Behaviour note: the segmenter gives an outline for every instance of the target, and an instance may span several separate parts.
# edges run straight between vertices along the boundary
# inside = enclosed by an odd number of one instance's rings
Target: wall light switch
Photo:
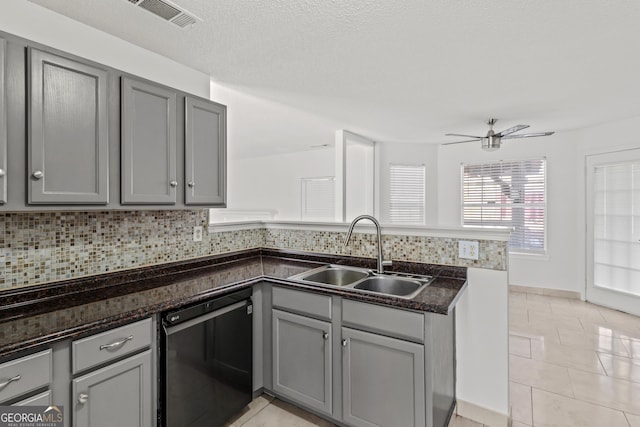
[[[479,241],[464,241],[460,240],[459,243],[459,258],[478,260],[479,258]]]
[[[193,231],[193,241],[195,242],[199,242],[203,240],[203,227],[201,226],[194,226]]]

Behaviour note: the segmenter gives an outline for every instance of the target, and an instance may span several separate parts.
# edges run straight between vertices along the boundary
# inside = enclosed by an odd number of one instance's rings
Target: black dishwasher
[[[245,289],[201,303],[162,314],[161,365],[161,402],[162,426],[167,427],[215,427],[224,425],[227,420],[247,405],[252,398],[252,318],[251,289]]]

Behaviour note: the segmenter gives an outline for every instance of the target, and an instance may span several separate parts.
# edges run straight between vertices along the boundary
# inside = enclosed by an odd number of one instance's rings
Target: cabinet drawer
[[[28,398],[22,400],[13,404],[13,406],[47,406],[51,405],[51,392],[52,391],[48,390],[44,392]]]
[[[301,291],[285,288],[277,287],[273,287],[273,306],[290,311],[309,315],[313,317],[330,320],[332,315],[331,302],[331,297],[327,295],[323,295],[310,292]]]
[[[152,323],[150,318],[131,324],[127,325],[95,335],[72,342],[72,373],[76,373],[109,361],[142,349],[150,347],[152,338]]]
[[[52,381],[52,350],[47,350],[32,355],[23,357],[0,365],[0,402],[5,401],[47,385]]]
[[[421,343],[424,343],[424,314],[388,307],[343,299],[343,325],[350,326],[360,329],[397,337]]]

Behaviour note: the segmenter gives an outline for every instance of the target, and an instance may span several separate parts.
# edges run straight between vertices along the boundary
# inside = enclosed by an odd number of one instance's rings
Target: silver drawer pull
[[[99,346],[99,350],[110,350],[116,348],[117,348],[123,345],[127,342],[133,339],[133,335],[131,335],[120,341],[109,344]]]
[[[4,177],[5,176],[5,172],[4,169],[0,169],[0,177]]]
[[[42,171],[38,170],[34,172],[33,171],[32,177],[37,180],[39,180],[43,178],[44,177],[44,173]]]
[[[85,393],[80,393],[78,397],[78,403],[83,404],[87,403],[89,398],[89,395]]]
[[[0,390],[4,389],[6,387],[13,382],[19,381],[21,379],[21,375],[17,375],[13,377],[2,383],[0,383]]]
[[[329,334],[327,332],[323,332],[323,339],[326,340],[329,338]]]
[[[349,342],[345,339],[343,339],[341,343],[343,347],[346,347],[348,343]]]
[[[171,181],[169,182],[171,183],[169,183],[171,187],[177,187],[178,183],[177,181],[173,180]]]

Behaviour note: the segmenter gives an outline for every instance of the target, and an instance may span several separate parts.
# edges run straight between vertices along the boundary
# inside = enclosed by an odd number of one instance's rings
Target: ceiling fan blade
[[[535,133],[531,133],[514,135],[503,136],[502,139],[506,139],[523,138],[537,137],[553,135],[556,132],[539,132]]]
[[[450,145],[464,143],[478,141],[482,140],[479,138],[473,138],[475,139],[461,141],[445,143],[441,144],[444,145]]]
[[[445,136],[451,136],[466,137],[476,139],[480,139],[483,137],[481,136],[477,136],[471,135],[461,134],[447,133],[449,134],[445,134]]]
[[[505,136],[521,130],[530,127],[529,125],[517,125],[510,128],[504,130],[496,134],[496,136],[503,137]]]

